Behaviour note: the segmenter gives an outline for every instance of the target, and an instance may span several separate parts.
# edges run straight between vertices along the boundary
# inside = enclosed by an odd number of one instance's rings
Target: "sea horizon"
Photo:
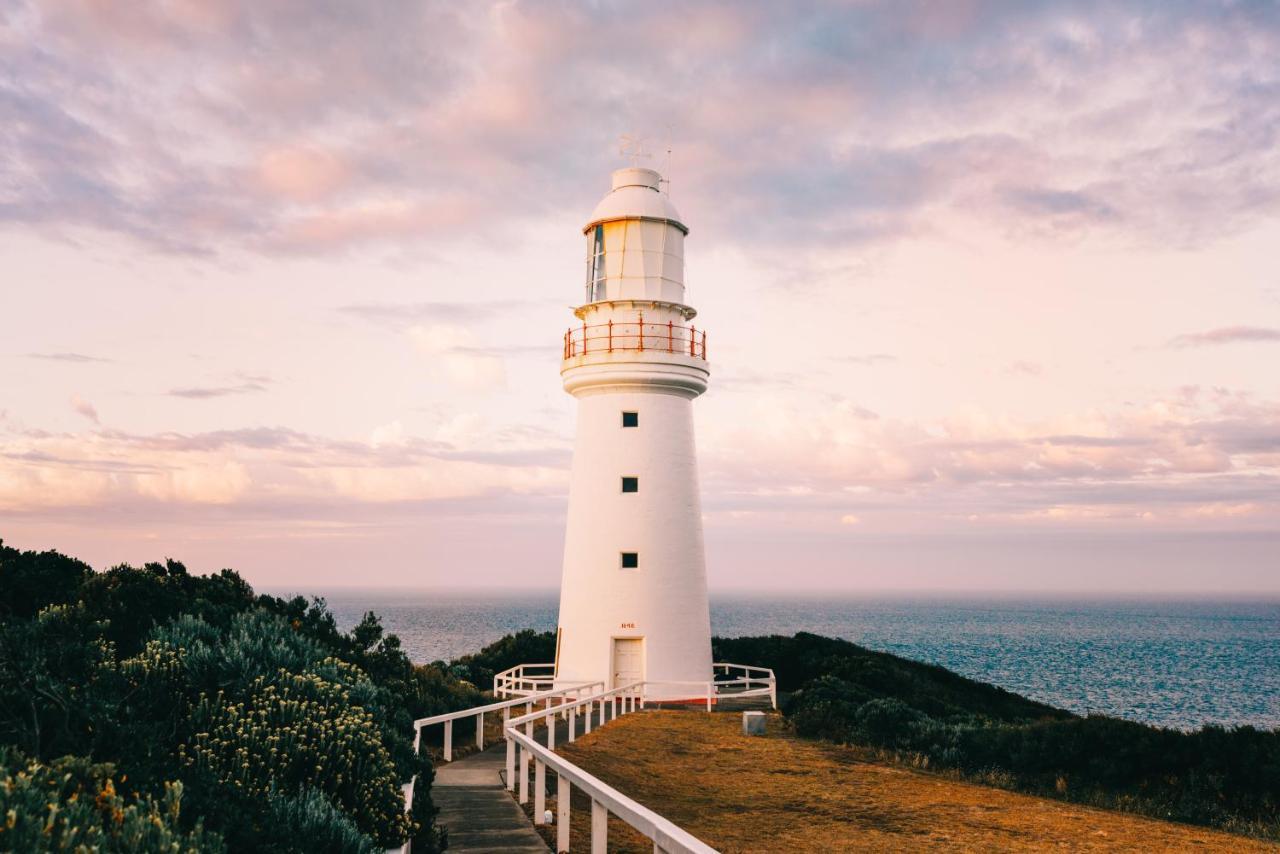
[[[1097,713],[1186,730],[1208,725],[1280,728],[1280,596],[1153,594],[1114,594],[912,591],[818,594],[713,591],[710,596],[712,634],[724,637],[812,632],[930,664],[1081,714]],[[455,660],[519,629],[554,630],[557,621],[558,593],[552,589],[505,591],[326,587],[311,592],[326,601],[342,629],[352,628],[368,610],[378,614],[386,631],[397,635],[415,663]]]

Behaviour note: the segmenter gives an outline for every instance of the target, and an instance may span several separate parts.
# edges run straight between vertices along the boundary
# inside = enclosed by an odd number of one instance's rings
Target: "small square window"
[[[624,411],[622,414],[622,427],[627,428],[638,427],[638,412],[632,412]]]
[[[621,552],[621,567],[624,569],[633,569],[638,568],[638,553],[634,552]]]
[[[638,477],[628,476],[623,476],[621,479],[621,491],[624,493],[638,493]]]

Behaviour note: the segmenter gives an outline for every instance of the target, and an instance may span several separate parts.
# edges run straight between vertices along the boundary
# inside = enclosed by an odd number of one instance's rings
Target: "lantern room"
[[[585,304],[617,300],[647,300],[684,304],[683,257],[683,240],[688,231],[668,198],[660,190],[660,174],[650,169],[631,167],[613,171],[612,190],[597,206],[584,230],[587,244],[587,271]]]

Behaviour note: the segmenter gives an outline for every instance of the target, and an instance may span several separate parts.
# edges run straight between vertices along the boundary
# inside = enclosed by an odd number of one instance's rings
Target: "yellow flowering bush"
[[[189,833],[180,828],[183,787],[180,782],[166,782],[162,799],[126,798],[117,792],[112,764],[94,764],[82,757],[65,757],[47,764],[25,759],[14,751],[0,750],[0,852],[170,852],[177,854],[188,852],[221,852],[225,849],[219,835],[205,832],[198,821]]]
[[[188,765],[212,775],[221,784],[248,798],[266,798],[270,793],[311,791],[323,793],[334,805],[353,818],[359,828],[387,847],[399,844],[415,830],[406,811],[396,769],[371,712],[354,702],[348,686],[314,672],[295,674],[281,669],[272,680],[259,675],[242,697],[202,693],[191,712],[192,739],[179,747],[179,757]],[[321,668],[345,675],[350,683],[363,681],[358,669],[336,659],[325,659]]]

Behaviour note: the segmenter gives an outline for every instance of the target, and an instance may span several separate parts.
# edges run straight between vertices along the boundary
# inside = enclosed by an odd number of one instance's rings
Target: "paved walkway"
[[[535,852],[547,854],[549,849],[511,793],[506,792],[505,783],[506,741],[500,741],[486,749],[450,763],[438,765],[430,796],[439,809],[438,823],[448,828],[449,852]],[[561,744],[568,740],[568,721],[558,720],[555,743]],[[546,782],[549,794],[555,795],[555,774],[549,771]],[[538,730],[539,740],[545,743],[545,730]],[[578,733],[582,734],[582,719],[578,718]],[[606,723],[613,718],[606,712]]]
[[[435,781],[431,789],[431,797],[439,809],[438,823],[448,828],[449,852],[536,852],[546,854],[549,850],[521,808],[506,790],[503,781],[506,751],[505,741],[485,750],[437,767]]]

